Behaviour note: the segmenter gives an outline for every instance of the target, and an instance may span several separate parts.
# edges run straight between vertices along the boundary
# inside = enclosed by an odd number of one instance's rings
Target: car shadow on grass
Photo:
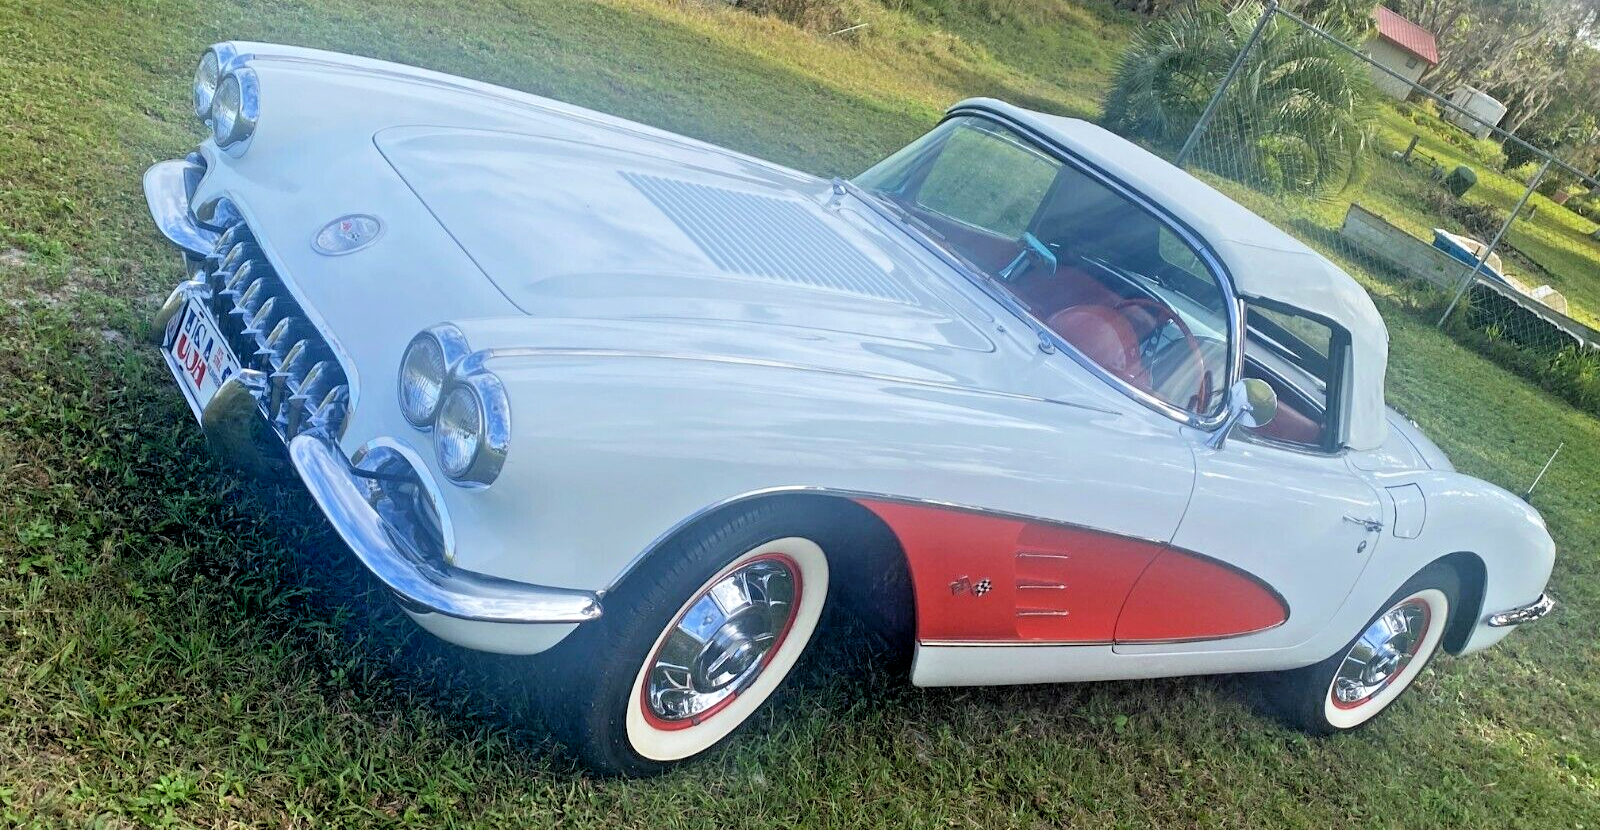
[[[789,680],[714,766],[828,765],[828,755],[851,756],[870,751],[925,765],[985,748],[987,738],[1026,733],[1038,740],[1083,748],[1120,740],[1134,722],[1153,723],[1210,712],[1226,722],[1257,721],[1251,709],[1239,705],[1259,695],[1249,678],[1221,677],[982,688],[916,688],[909,683],[910,649],[887,644],[839,602],[827,614],[810,649]],[[415,626],[345,549],[298,484],[269,485],[282,547],[292,561],[284,573],[304,599],[293,616],[276,624],[338,631],[337,645],[308,642],[310,663],[335,672],[354,659],[368,664],[350,690],[378,711],[419,707],[464,738],[492,732],[512,747],[519,773],[527,775],[582,775],[572,758],[551,736],[541,717],[537,694],[544,685],[560,682],[560,675],[538,658],[478,653],[437,639]]]

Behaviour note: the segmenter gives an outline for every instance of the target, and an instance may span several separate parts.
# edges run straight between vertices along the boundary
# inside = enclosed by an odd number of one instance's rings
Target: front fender
[[[1513,629],[1489,627],[1488,615],[1537,601],[1543,592],[1553,569],[1556,547],[1539,513],[1517,496],[1492,484],[1454,471],[1435,470],[1377,474],[1370,477],[1381,488],[1415,484],[1425,493],[1425,515],[1419,536],[1409,539],[1395,537],[1396,518],[1393,500],[1387,503],[1389,514],[1384,540],[1377,547],[1373,561],[1347,605],[1347,636],[1409,577],[1435,561],[1453,553],[1473,554],[1483,565],[1482,603],[1466,603],[1462,610],[1475,615],[1469,633],[1456,651],[1463,654],[1487,648]]]
[[[501,476],[490,488],[443,488],[460,568],[513,580],[604,592],[615,584],[636,560],[687,519],[741,496],[786,490],[817,490],[929,500],[1102,528],[1111,516],[1124,534],[1169,539],[1192,484],[1191,456],[1169,427],[1131,413],[884,375],[705,355],[548,348],[512,350],[480,359],[505,384],[511,399],[513,439]]]

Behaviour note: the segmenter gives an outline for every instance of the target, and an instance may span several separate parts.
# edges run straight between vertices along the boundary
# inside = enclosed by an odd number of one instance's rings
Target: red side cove
[[[1176,641],[1226,637],[1273,627],[1287,619],[1287,610],[1278,596],[1252,577],[1211,560],[1154,543],[1077,528],[934,506],[859,500],[890,526],[907,554],[917,606],[917,637],[924,641],[1109,643],[1115,641]]]

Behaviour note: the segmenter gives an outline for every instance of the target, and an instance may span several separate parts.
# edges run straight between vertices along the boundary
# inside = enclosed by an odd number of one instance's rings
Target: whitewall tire
[[[1293,724],[1312,734],[1330,734],[1359,728],[1389,708],[1409,688],[1441,648],[1451,614],[1460,595],[1458,578],[1451,568],[1435,565],[1423,570],[1406,583],[1339,652],[1314,665],[1278,675],[1272,691],[1279,711]]]
[[[651,761],[668,762],[690,758],[714,746],[755,713],[790,672],[812,636],[822,612],[829,574],[826,557],[815,542],[799,536],[770,541],[744,553],[705,583],[654,641],[651,655],[641,664],[629,695],[634,702],[627,710],[626,731],[632,750]],[[720,614],[722,604],[732,605],[735,613],[710,634],[712,641],[680,663],[663,654],[677,644],[699,645],[691,635],[702,609],[712,606],[707,616]],[[776,610],[766,614],[771,624],[753,636],[738,630],[739,614],[753,616],[760,613],[763,602]],[[715,643],[718,634],[731,631],[731,645]],[[718,592],[737,595],[725,604],[716,602]],[[783,582],[791,588],[782,596],[774,597]],[[694,700],[686,705],[663,697]],[[769,585],[756,587],[762,579]],[[720,676],[703,677],[713,671]]]
[[[808,510],[758,507],[694,531],[655,553],[645,567],[605,598],[602,619],[583,626],[549,655],[547,725],[588,767],[603,774],[648,775],[708,753],[749,722],[787,678],[813,638],[827,603],[830,584],[829,560],[816,539],[821,528],[806,525],[827,519]]]

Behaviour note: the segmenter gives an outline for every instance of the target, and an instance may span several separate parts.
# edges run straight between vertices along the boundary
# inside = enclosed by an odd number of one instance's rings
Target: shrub
[[[1468,234],[1486,242],[1490,241],[1504,225],[1509,213],[1487,203],[1479,202],[1455,201],[1444,211],[1448,216],[1461,224]]]
[[[1553,165],[1546,172],[1545,176],[1538,183],[1536,191],[1550,198],[1555,198],[1556,194],[1567,191],[1577,182],[1577,178]]]
[[[1488,296],[1472,290],[1465,295],[1445,326],[1453,338],[1508,369],[1533,380],[1543,388],[1589,414],[1600,416],[1600,352],[1566,341],[1558,345],[1523,343],[1507,336],[1507,320],[1489,307],[1495,304]],[[1442,310],[1444,300],[1439,300],[1438,307],[1417,309],[1427,318],[1435,318]]]
[[[1600,354],[1594,350],[1581,348],[1574,345],[1562,349],[1550,362],[1547,374],[1549,385],[1576,406],[1591,412],[1600,412]]]
[[[1600,221],[1600,193],[1594,192],[1590,192],[1577,195],[1567,201],[1564,206],[1570,210],[1592,221]]]
[[[1271,191],[1283,189],[1322,196],[1358,182],[1365,150],[1370,140],[1373,93],[1366,65],[1296,24],[1279,19],[1271,21],[1230,87],[1192,160],[1222,175]],[[1149,24],[1124,52],[1104,104],[1104,125],[1127,136],[1169,148],[1180,147],[1251,33],[1263,10],[1258,3],[1246,2],[1229,11],[1214,3],[1183,10]]]
[[[739,0],[738,5],[749,12],[778,18],[806,30],[825,33],[837,31],[851,25],[855,18],[847,0]]]
[[[1525,183],[1531,181],[1539,169],[1540,165],[1537,161],[1527,160],[1518,165],[1508,166],[1503,171],[1507,177]]]

